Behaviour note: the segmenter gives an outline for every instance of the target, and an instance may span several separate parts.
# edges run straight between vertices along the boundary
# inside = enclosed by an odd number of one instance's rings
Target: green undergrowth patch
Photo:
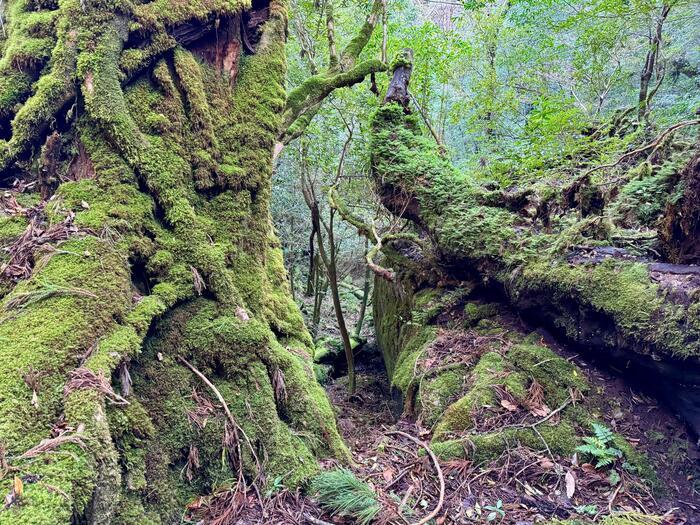
[[[309,489],[309,494],[316,498],[323,507],[332,513],[351,518],[360,525],[368,525],[379,515],[381,508],[377,495],[367,484],[357,479],[353,473],[346,469],[341,468],[321,473],[312,479]]]
[[[600,523],[603,525],[660,525],[665,521],[663,516],[644,514],[637,512],[623,512],[613,514],[604,518]],[[589,520],[555,520],[546,523],[549,525],[588,525],[594,523]]]

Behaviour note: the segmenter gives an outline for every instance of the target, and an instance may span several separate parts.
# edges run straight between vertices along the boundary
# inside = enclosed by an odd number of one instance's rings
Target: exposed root
[[[410,440],[420,447],[424,448],[430,457],[437,474],[439,482],[439,497],[437,505],[430,513],[420,520],[410,525],[423,525],[429,522],[439,514],[444,503],[445,497],[445,481],[443,473],[437,457],[429,446],[422,441],[402,431],[395,430],[385,433],[388,435],[398,435]]]
[[[80,446],[81,448],[85,448],[85,444],[82,438],[84,431],[84,425],[80,424],[73,434],[67,431],[53,438],[48,438],[44,439],[37,445],[26,451],[16,458],[18,460],[25,460],[35,458],[45,453],[50,452],[65,444],[71,443]]]
[[[316,518],[308,514],[304,514],[304,519],[310,523],[316,525],[334,525],[329,522]]]
[[[221,393],[211,381],[201,372],[185,359],[179,356],[178,360],[186,366],[206,384],[214,394],[220,403],[226,415],[228,424],[225,430],[224,442],[229,450],[235,449],[236,455],[239,480],[245,488],[245,480],[243,476],[240,435],[242,435],[249,450],[252,455],[257,467],[257,476],[253,482],[253,486],[262,474],[262,466],[258,458],[256,451],[249,438],[241,426],[237,423]]]

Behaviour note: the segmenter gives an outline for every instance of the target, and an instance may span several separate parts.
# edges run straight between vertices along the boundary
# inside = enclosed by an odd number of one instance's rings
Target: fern
[[[606,427],[597,423],[593,423],[592,426],[594,434],[593,436],[583,438],[584,444],[576,448],[577,451],[591,458],[595,463],[595,467],[599,469],[612,466],[617,460],[623,457],[623,452],[612,446],[614,439],[614,435],[612,431]]]
[[[366,484],[357,479],[351,471],[342,468],[322,473],[312,480],[310,488],[311,492],[315,494],[321,506],[335,514],[340,514],[352,518],[360,525],[367,525],[379,514],[380,506],[376,493]]]
[[[614,440],[614,435],[612,431],[603,425],[596,423],[592,423],[593,430],[596,438],[600,441],[604,443],[608,443]]]

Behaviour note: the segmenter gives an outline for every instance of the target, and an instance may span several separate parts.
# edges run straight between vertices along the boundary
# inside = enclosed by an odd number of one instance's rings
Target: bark
[[[664,3],[657,19],[650,38],[650,45],[640,77],[640,84],[638,106],[638,118],[640,123],[648,120],[650,110],[651,100],[660,86],[663,79],[663,73],[659,73],[658,59],[661,52],[661,47],[663,43],[663,26],[670,12],[671,5]],[[651,81],[655,73],[657,78],[657,85],[650,90],[651,85]]]
[[[23,494],[14,497],[0,514],[0,523],[171,523],[187,513],[195,521],[207,517],[210,498],[225,479],[262,487],[278,478],[291,487],[302,483],[317,471],[319,458],[347,459],[347,451],[338,434],[330,404],[312,375],[312,342],[291,296],[279,245],[270,222],[269,207],[272,154],[284,106],[286,12],[283,3],[255,4],[249,11],[236,2],[180,2],[164,0],[135,5],[68,0],[58,5],[43,1],[38,11],[23,2],[10,2],[5,23],[8,39],[2,48],[0,92],[0,178],[14,189],[3,196],[0,235],[9,252],[2,265],[0,340],[0,437],[4,465],[26,477]],[[22,39],[40,37],[45,47],[30,46],[38,54],[19,60]],[[12,475],[0,480],[1,493],[11,495]],[[40,185],[26,166],[41,165]],[[207,383],[227,402],[222,408]]]
[[[364,280],[359,313],[355,328],[354,335],[356,339],[360,339],[366,313],[366,310],[369,299],[371,284],[371,277],[372,273],[368,264],[365,269]],[[365,255],[367,255],[369,248],[368,239],[365,242]]]
[[[640,253],[649,236],[637,231],[645,224],[657,224],[664,206],[659,206],[654,217],[645,219],[635,196],[639,183],[632,172],[611,192],[586,180],[559,193],[540,194],[535,187],[503,191],[489,189],[457,173],[432,141],[421,133],[417,117],[403,104],[396,104],[391,96],[374,117],[372,131],[372,169],[382,203],[394,214],[409,220],[431,241],[443,282],[470,280],[486,283],[485,292],[505,298],[529,321],[544,326],[583,349],[634,368],[628,374],[654,378],[654,383],[670,396],[696,430],[700,430],[700,415],[697,410],[700,387],[700,281],[692,267],[672,263],[693,261],[697,243],[698,215],[695,211],[696,156],[680,177],[666,178],[642,161],[639,176],[657,192],[657,202],[669,201],[666,218],[668,243],[687,256],[685,260],[659,257],[659,246]],[[410,257],[391,258],[389,262],[411,268]],[[392,92],[406,92],[408,87],[391,85]],[[665,157],[655,148],[655,163]],[[677,201],[677,191],[686,191],[684,199]],[[405,81],[408,76],[394,77],[395,82]],[[638,250],[635,254],[626,248],[631,244]]]

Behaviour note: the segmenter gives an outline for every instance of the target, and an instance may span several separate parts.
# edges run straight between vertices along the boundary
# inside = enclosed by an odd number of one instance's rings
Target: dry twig
[[[445,482],[443,473],[438,460],[431,448],[424,442],[402,431],[395,430],[385,433],[388,435],[398,435],[408,439],[426,450],[432,461],[438,476],[440,490],[438,502],[435,508],[427,515],[419,521],[410,525],[423,525],[427,523],[438,515],[444,503],[445,495]]]

